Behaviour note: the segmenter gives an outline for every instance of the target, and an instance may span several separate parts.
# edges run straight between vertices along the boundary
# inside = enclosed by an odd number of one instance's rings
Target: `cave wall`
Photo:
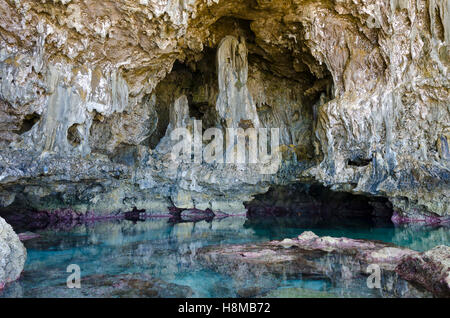
[[[210,208],[227,213],[243,213],[243,202],[269,189],[270,184],[315,180],[335,190],[389,197],[399,218],[449,217],[449,127],[450,3],[444,0],[392,1],[359,0],[277,1],[251,0],[123,1],[66,0],[62,1],[0,0],[0,203],[3,207],[28,206],[38,209],[72,208],[76,210],[115,213],[136,207],[158,212],[171,205],[186,208]],[[276,175],[261,175],[253,167],[215,166],[200,164],[174,164],[155,149],[166,133],[174,103],[185,95],[192,118],[200,117],[210,125],[222,126],[216,107],[221,91],[217,50],[225,36],[244,39],[246,48],[246,86],[252,107],[241,116],[257,119],[262,127],[281,127],[283,163]]]

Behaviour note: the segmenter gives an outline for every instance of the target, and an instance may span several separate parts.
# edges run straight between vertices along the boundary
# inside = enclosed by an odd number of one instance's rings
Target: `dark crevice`
[[[93,115],[93,120],[90,128],[89,135],[89,145],[92,152],[104,154],[109,156],[109,153],[105,146],[107,145],[108,141],[112,138],[111,125],[110,126],[106,117],[94,110]]]
[[[438,38],[440,40],[444,42],[445,40],[445,29],[443,23],[441,19],[440,11],[438,6],[436,6],[434,15],[435,25],[434,23],[436,35]]]
[[[31,113],[33,114],[26,115],[23,120],[21,125],[17,133],[21,135],[22,134],[31,130],[34,125],[39,121],[41,117],[40,115],[36,113]]]
[[[67,138],[70,144],[74,147],[76,147],[80,145],[82,139],[80,129],[82,129],[82,125],[78,124],[75,124],[70,127],[69,128],[67,132]]]
[[[132,166],[136,165],[138,153],[137,152],[137,146],[128,144],[122,143],[120,145],[116,147],[114,153],[109,156],[110,160],[115,163],[123,164],[128,166]]]
[[[357,158],[353,159],[349,159],[347,162],[348,165],[351,166],[363,167],[369,165],[372,161],[372,159],[370,158]]]

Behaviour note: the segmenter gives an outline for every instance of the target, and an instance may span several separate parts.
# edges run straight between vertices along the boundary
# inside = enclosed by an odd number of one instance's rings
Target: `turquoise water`
[[[50,230],[37,231],[42,237],[24,242],[28,252],[28,256],[23,275],[19,281],[8,286],[0,295],[4,297],[80,297],[79,291],[66,288],[66,281],[69,274],[65,271],[70,264],[77,264],[81,270],[81,278],[94,275],[145,274],[169,283],[187,286],[192,290],[190,297],[236,297],[248,295],[242,288],[238,289],[233,279],[206,269],[197,263],[195,259],[196,252],[201,246],[256,242],[297,236],[307,229],[320,235],[381,240],[420,251],[426,250],[441,244],[450,245],[450,227],[395,227],[389,223],[383,224],[361,221],[348,221],[331,225],[326,223],[297,220],[247,221],[242,218],[228,218],[211,222],[183,223],[173,224],[164,218],[135,222],[124,220],[106,221],[88,225],[80,225],[64,231]],[[279,279],[273,282],[273,291],[269,291],[268,296],[286,295],[285,291],[296,290],[299,296],[343,296],[330,281],[321,279],[311,280],[300,279],[292,280]],[[90,291],[85,291],[84,296],[90,296]],[[258,286],[246,286],[253,288]]]

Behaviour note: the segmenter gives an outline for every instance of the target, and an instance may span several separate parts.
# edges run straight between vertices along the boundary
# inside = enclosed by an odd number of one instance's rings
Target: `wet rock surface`
[[[403,278],[409,281],[414,282],[424,287],[429,291],[438,296],[450,298],[450,248],[444,245],[440,245],[430,250],[419,254],[410,255],[401,261],[396,268],[396,272]]]
[[[41,235],[32,232],[26,231],[28,232],[19,233],[18,235],[19,239],[23,242],[24,241],[33,239],[41,237],[39,236]]]
[[[211,209],[202,210],[194,209],[182,209],[172,214],[174,215],[173,216],[172,221],[176,222],[179,221],[190,222],[194,222],[204,220],[212,220],[215,216]]]
[[[450,296],[450,294],[430,290],[427,285],[417,279],[407,279],[406,275],[398,275],[395,267],[405,268],[402,264],[406,259],[418,257],[419,253],[412,250],[379,241],[359,240],[345,238],[319,237],[312,232],[306,231],[297,238],[256,244],[216,246],[204,247],[197,252],[200,261],[210,268],[231,276],[237,281],[259,281],[272,277],[303,278],[320,279],[327,278],[345,289],[340,296],[353,296],[358,295],[376,297],[409,297]],[[380,273],[380,285],[376,288],[369,286],[370,275],[375,267]],[[441,276],[436,280],[431,276],[429,279],[435,283],[441,284]],[[252,296],[262,295],[259,291]],[[433,266],[431,262],[426,266]]]
[[[11,226],[0,217],[0,290],[4,288],[6,284],[10,283],[18,279],[24,267],[25,261],[27,256],[27,252],[16,233],[13,230]]]
[[[304,258],[309,261],[310,271],[322,271],[317,274],[303,275],[296,273],[298,267],[282,264],[293,273],[284,276],[282,266],[273,266],[274,273],[270,272],[263,263],[247,265],[242,257],[235,267],[228,266],[228,258],[214,266],[223,266],[222,274],[207,262],[197,260],[203,247],[209,249],[213,246],[224,248],[231,244],[243,246],[256,245],[251,251],[258,253],[257,247],[277,239],[279,244],[285,237],[294,237],[310,228],[321,236],[361,238],[386,241],[393,244],[383,244],[378,241],[375,250],[379,253],[371,256],[380,264],[382,255],[389,259],[394,259],[400,255],[396,251],[408,250],[397,246],[403,246],[420,251],[427,251],[435,246],[449,244],[449,230],[441,227],[395,226],[391,224],[372,224],[346,218],[340,223],[330,223],[330,219],[317,222],[308,217],[303,221],[284,218],[264,218],[265,223],[235,217],[191,222],[181,221],[173,223],[168,217],[138,220],[140,221],[117,219],[78,224],[68,228],[51,228],[33,231],[41,236],[23,242],[28,250],[27,262],[20,279],[10,284],[0,293],[0,297],[40,297],[44,294],[63,295],[70,297],[88,296],[95,293],[94,282],[81,288],[89,286],[89,291],[69,291],[66,282],[70,274],[66,271],[68,264],[80,265],[82,282],[87,277],[98,277],[99,281],[108,282],[126,273],[140,280],[140,274],[178,285],[190,287],[194,292],[193,297],[262,297],[270,294],[303,297],[311,296],[356,297],[388,297],[398,290],[397,295],[419,295],[402,279],[390,278],[393,273],[381,266],[381,283],[383,290],[367,288],[367,279],[371,273],[366,273],[367,266],[363,266],[359,257],[354,260],[345,254],[341,257],[339,250],[333,251],[324,259],[323,251],[309,251]],[[275,252],[292,252],[289,256],[297,257],[301,248],[289,247],[291,242],[285,241],[282,246],[276,245]],[[379,251],[379,246],[392,247],[394,243],[398,248]],[[363,251],[365,240],[359,240],[358,250]],[[352,268],[361,269],[362,273],[353,272]],[[424,287],[421,295],[428,295]],[[268,245],[267,249],[273,249],[274,245]],[[391,292],[383,291],[391,286]]]
[[[450,222],[450,109],[450,15],[448,0],[389,1],[363,0],[272,1],[210,0],[169,1],[155,0],[97,1],[93,0],[47,1],[0,1],[0,213],[20,231],[47,229],[58,234],[88,227],[101,218],[125,218],[134,222],[130,233],[141,227],[145,217],[166,217],[177,240],[188,239],[193,232],[232,226],[234,221],[213,222],[213,217],[250,214],[249,226],[264,224],[257,219],[306,216],[311,224],[323,224],[339,218],[370,217],[373,224],[383,224],[389,216],[394,223],[426,223],[438,226]],[[151,253],[164,255],[163,260],[189,269],[196,254],[204,264],[235,279],[224,295],[258,296],[286,294],[305,295],[303,288],[284,289],[276,284],[280,277],[323,279],[336,283],[344,296],[397,297],[448,296],[448,248],[444,246],[422,253],[379,242],[316,236],[308,232],[296,239],[248,245],[197,248],[196,242],[172,247],[177,256],[144,244],[132,242],[133,262],[128,255],[120,255],[120,268],[138,260],[165,272],[147,256]],[[208,143],[195,135],[211,128],[223,133],[230,128],[279,128],[279,148],[273,140],[263,146],[278,151],[273,171],[262,164],[209,163],[197,158],[198,148],[174,161],[172,151],[177,143],[171,136],[178,128],[203,147]],[[148,276],[105,275],[84,278],[89,290],[76,295],[173,297],[191,296],[189,289]],[[18,278],[27,253],[10,227],[0,217],[0,287]],[[61,247],[86,246],[81,258],[88,268],[92,250],[112,262],[111,250],[102,251],[95,236],[56,237]],[[367,269],[371,264],[381,267],[381,288],[367,288]],[[26,244],[44,250],[55,245],[50,236],[27,240]],[[445,242],[448,227],[430,233]],[[392,234],[415,239],[414,228]],[[293,185],[294,190],[278,191],[279,186]],[[50,272],[60,278],[60,264]],[[11,290],[21,295],[19,282]],[[219,278],[213,288],[224,289]],[[120,242],[122,226],[115,227]],[[21,235],[23,240],[33,237],[30,233]],[[225,149],[234,155],[234,145]],[[109,287],[117,286],[118,295]],[[315,192],[316,183],[323,189]]]

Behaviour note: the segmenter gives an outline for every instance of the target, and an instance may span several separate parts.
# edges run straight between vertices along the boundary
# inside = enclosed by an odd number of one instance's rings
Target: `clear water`
[[[66,281],[69,275],[66,271],[68,265],[75,264],[80,266],[82,278],[92,275],[110,275],[143,273],[167,282],[190,287],[193,292],[192,297],[237,297],[243,295],[242,291],[236,290],[233,279],[201,267],[195,260],[194,256],[197,249],[203,246],[256,242],[294,237],[309,229],[319,235],[381,240],[420,251],[426,250],[441,244],[450,245],[450,227],[395,227],[389,224],[374,224],[370,222],[356,221],[332,225],[294,220],[251,222],[241,218],[229,218],[207,222],[170,224],[167,219],[159,218],[134,223],[126,220],[101,222],[89,225],[80,225],[65,231],[49,230],[37,231],[42,237],[24,242],[28,252],[28,256],[23,275],[19,281],[8,286],[0,295],[2,297],[74,297],[79,296],[75,290],[66,288]],[[284,280],[280,277],[279,281],[273,282],[274,290],[268,295],[284,297],[295,289],[297,297],[308,296],[316,297],[341,295],[331,282],[324,280]]]

